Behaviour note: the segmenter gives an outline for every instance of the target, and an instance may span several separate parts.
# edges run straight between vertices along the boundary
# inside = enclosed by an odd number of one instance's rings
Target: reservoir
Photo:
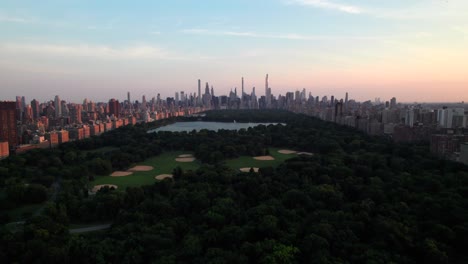
[[[221,129],[228,130],[235,130],[246,129],[250,127],[254,127],[260,125],[264,125],[266,126],[279,124],[277,123],[238,123],[234,122],[230,123],[224,122],[215,122],[197,121],[192,122],[178,122],[162,127],[148,131],[149,132],[169,131],[172,132],[182,132],[184,131],[189,132],[194,130],[199,131],[203,129],[212,130],[217,131]]]

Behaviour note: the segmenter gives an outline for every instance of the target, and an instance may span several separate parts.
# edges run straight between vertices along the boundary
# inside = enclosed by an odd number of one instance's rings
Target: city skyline
[[[457,0],[404,1],[400,0],[383,3],[367,0],[290,0],[250,1],[173,1],[167,3],[144,1],[137,4],[128,2],[97,3],[92,1],[20,1],[6,1],[0,5],[0,72],[1,100],[12,100],[20,94],[42,102],[58,95],[66,101],[79,102],[86,98],[96,101],[106,101],[110,98],[125,99],[129,90],[135,99],[145,95],[150,98],[160,93],[162,97],[174,97],[174,91],[184,91],[188,94],[198,92],[197,79],[213,85],[217,94],[227,94],[236,87],[240,92],[242,76],[246,93],[256,86],[257,96],[264,95],[265,74],[269,72],[271,93],[276,95],[305,88],[315,96],[334,95],[342,99],[347,91],[358,101],[372,100],[378,96],[384,101],[396,96],[402,102],[453,102],[468,101],[468,79],[465,72],[468,65],[468,19],[465,15],[468,10],[468,1]]]

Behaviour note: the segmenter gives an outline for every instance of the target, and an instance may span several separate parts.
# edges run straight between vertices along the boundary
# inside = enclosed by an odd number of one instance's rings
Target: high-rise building
[[[394,96],[392,99],[391,97],[390,106],[391,110],[392,109],[396,108],[396,103],[397,105],[396,99]]]
[[[37,100],[33,99],[31,102],[32,114],[33,119],[38,119],[40,115],[40,113],[39,102]]]
[[[119,117],[120,111],[120,105],[118,100],[112,99],[110,100],[109,101],[109,116],[113,116],[112,115],[117,118]]]
[[[202,80],[198,79],[198,100],[197,100],[199,105],[201,105],[202,101],[201,90],[201,81]]]
[[[209,87],[209,85],[207,81],[206,83],[205,90],[205,94],[210,94]]]
[[[56,95],[54,100],[55,114],[55,118],[60,118],[62,115],[62,108],[61,101],[58,95]]]
[[[20,121],[22,121],[23,113],[24,112],[22,98],[21,96],[16,96],[16,106],[15,104],[16,118]]]
[[[241,99],[244,95],[244,78],[242,76],[241,82],[241,86],[242,90]]]
[[[17,124],[17,113],[16,108],[17,106],[15,102],[9,102],[5,101],[0,103],[0,141],[8,141],[10,148],[14,147],[19,145],[18,129]]]
[[[271,108],[271,89],[269,88],[268,75],[267,73],[265,80],[265,96],[266,104],[266,108]]]
[[[72,123],[81,124],[82,122],[82,116],[81,118],[82,110],[82,105],[78,104],[75,104],[71,106],[69,110],[70,112],[70,118]]]

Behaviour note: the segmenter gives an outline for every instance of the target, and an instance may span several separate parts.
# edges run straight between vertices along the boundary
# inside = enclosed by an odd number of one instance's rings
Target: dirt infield
[[[315,154],[308,152],[307,152],[297,152],[298,155],[306,155],[311,156]]]
[[[154,167],[150,166],[145,166],[140,165],[136,166],[132,168],[131,168],[127,171],[150,171],[154,169]]]
[[[191,162],[195,161],[195,158],[193,157],[188,157],[184,158],[176,158],[175,160],[178,162]]]
[[[119,177],[128,176],[132,174],[133,174],[133,172],[127,171],[116,171],[114,172],[109,176],[114,177]]]
[[[166,178],[171,178],[174,176],[171,174],[162,174],[157,176],[156,175],[155,179],[160,180],[162,180]]]
[[[286,150],[282,149],[284,150],[279,150],[278,153],[283,154],[292,154],[297,153],[297,151],[291,150]]]
[[[244,168],[240,168],[240,171],[243,172],[250,172],[250,169],[252,168],[246,167]],[[253,167],[254,172],[258,172],[259,168],[255,167]]]
[[[182,154],[177,157],[179,158],[193,158],[193,155],[191,154]]]
[[[258,156],[253,158],[256,160],[267,161],[274,160],[274,157],[270,156]]]
[[[111,184],[104,184],[100,185],[97,185],[93,187],[92,192],[94,193],[98,192],[101,188],[103,188],[107,186],[107,187],[112,188],[112,187],[116,189],[118,188],[118,186]]]

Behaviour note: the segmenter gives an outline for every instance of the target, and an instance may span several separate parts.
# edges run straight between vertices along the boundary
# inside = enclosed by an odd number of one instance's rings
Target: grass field
[[[178,162],[174,160],[181,154],[187,154],[190,152],[178,151],[174,152],[167,152],[155,157],[149,159],[135,165],[143,165],[152,166],[155,168],[150,171],[139,171],[135,172],[131,175],[122,177],[99,176],[92,182],[90,187],[103,184],[112,184],[117,185],[119,189],[123,190],[127,187],[133,187],[152,184],[156,181],[155,176],[162,174],[171,174],[174,168],[179,166],[184,170],[195,170],[199,167],[199,163],[197,161],[193,162]],[[282,163],[288,159],[297,156],[296,154],[284,154],[278,153],[279,148],[269,148],[270,154],[276,160],[266,161],[256,160],[248,156],[243,156],[235,159],[227,160],[226,163],[229,167],[235,170],[245,167],[258,167],[258,168],[270,166],[275,167]]]
[[[117,185],[119,189],[124,189],[127,187],[132,187],[152,184],[156,181],[155,176],[162,174],[171,174],[174,168],[180,166],[184,170],[196,170],[199,166],[198,161],[192,162],[176,162],[175,159],[179,155],[184,154],[188,154],[191,152],[177,151],[175,152],[167,152],[149,159],[135,165],[143,165],[152,166],[155,168],[150,171],[143,171],[133,172],[133,174],[129,176],[120,177],[102,176],[98,176],[95,181],[91,182],[92,186],[103,184],[112,184]]]
[[[279,148],[269,148],[270,156],[274,157],[275,159],[276,160],[266,161],[256,160],[249,156],[242,156],[238,158],[234,159],[227,160],[226,163],[230,168],[238,170],[238,169],[246,167],[250,168],[251,167],[258,167],[258,168],[270,166],[275,167],[282,163],[286,160],[298,156],[295,154],[284,154],[278,153]]]

